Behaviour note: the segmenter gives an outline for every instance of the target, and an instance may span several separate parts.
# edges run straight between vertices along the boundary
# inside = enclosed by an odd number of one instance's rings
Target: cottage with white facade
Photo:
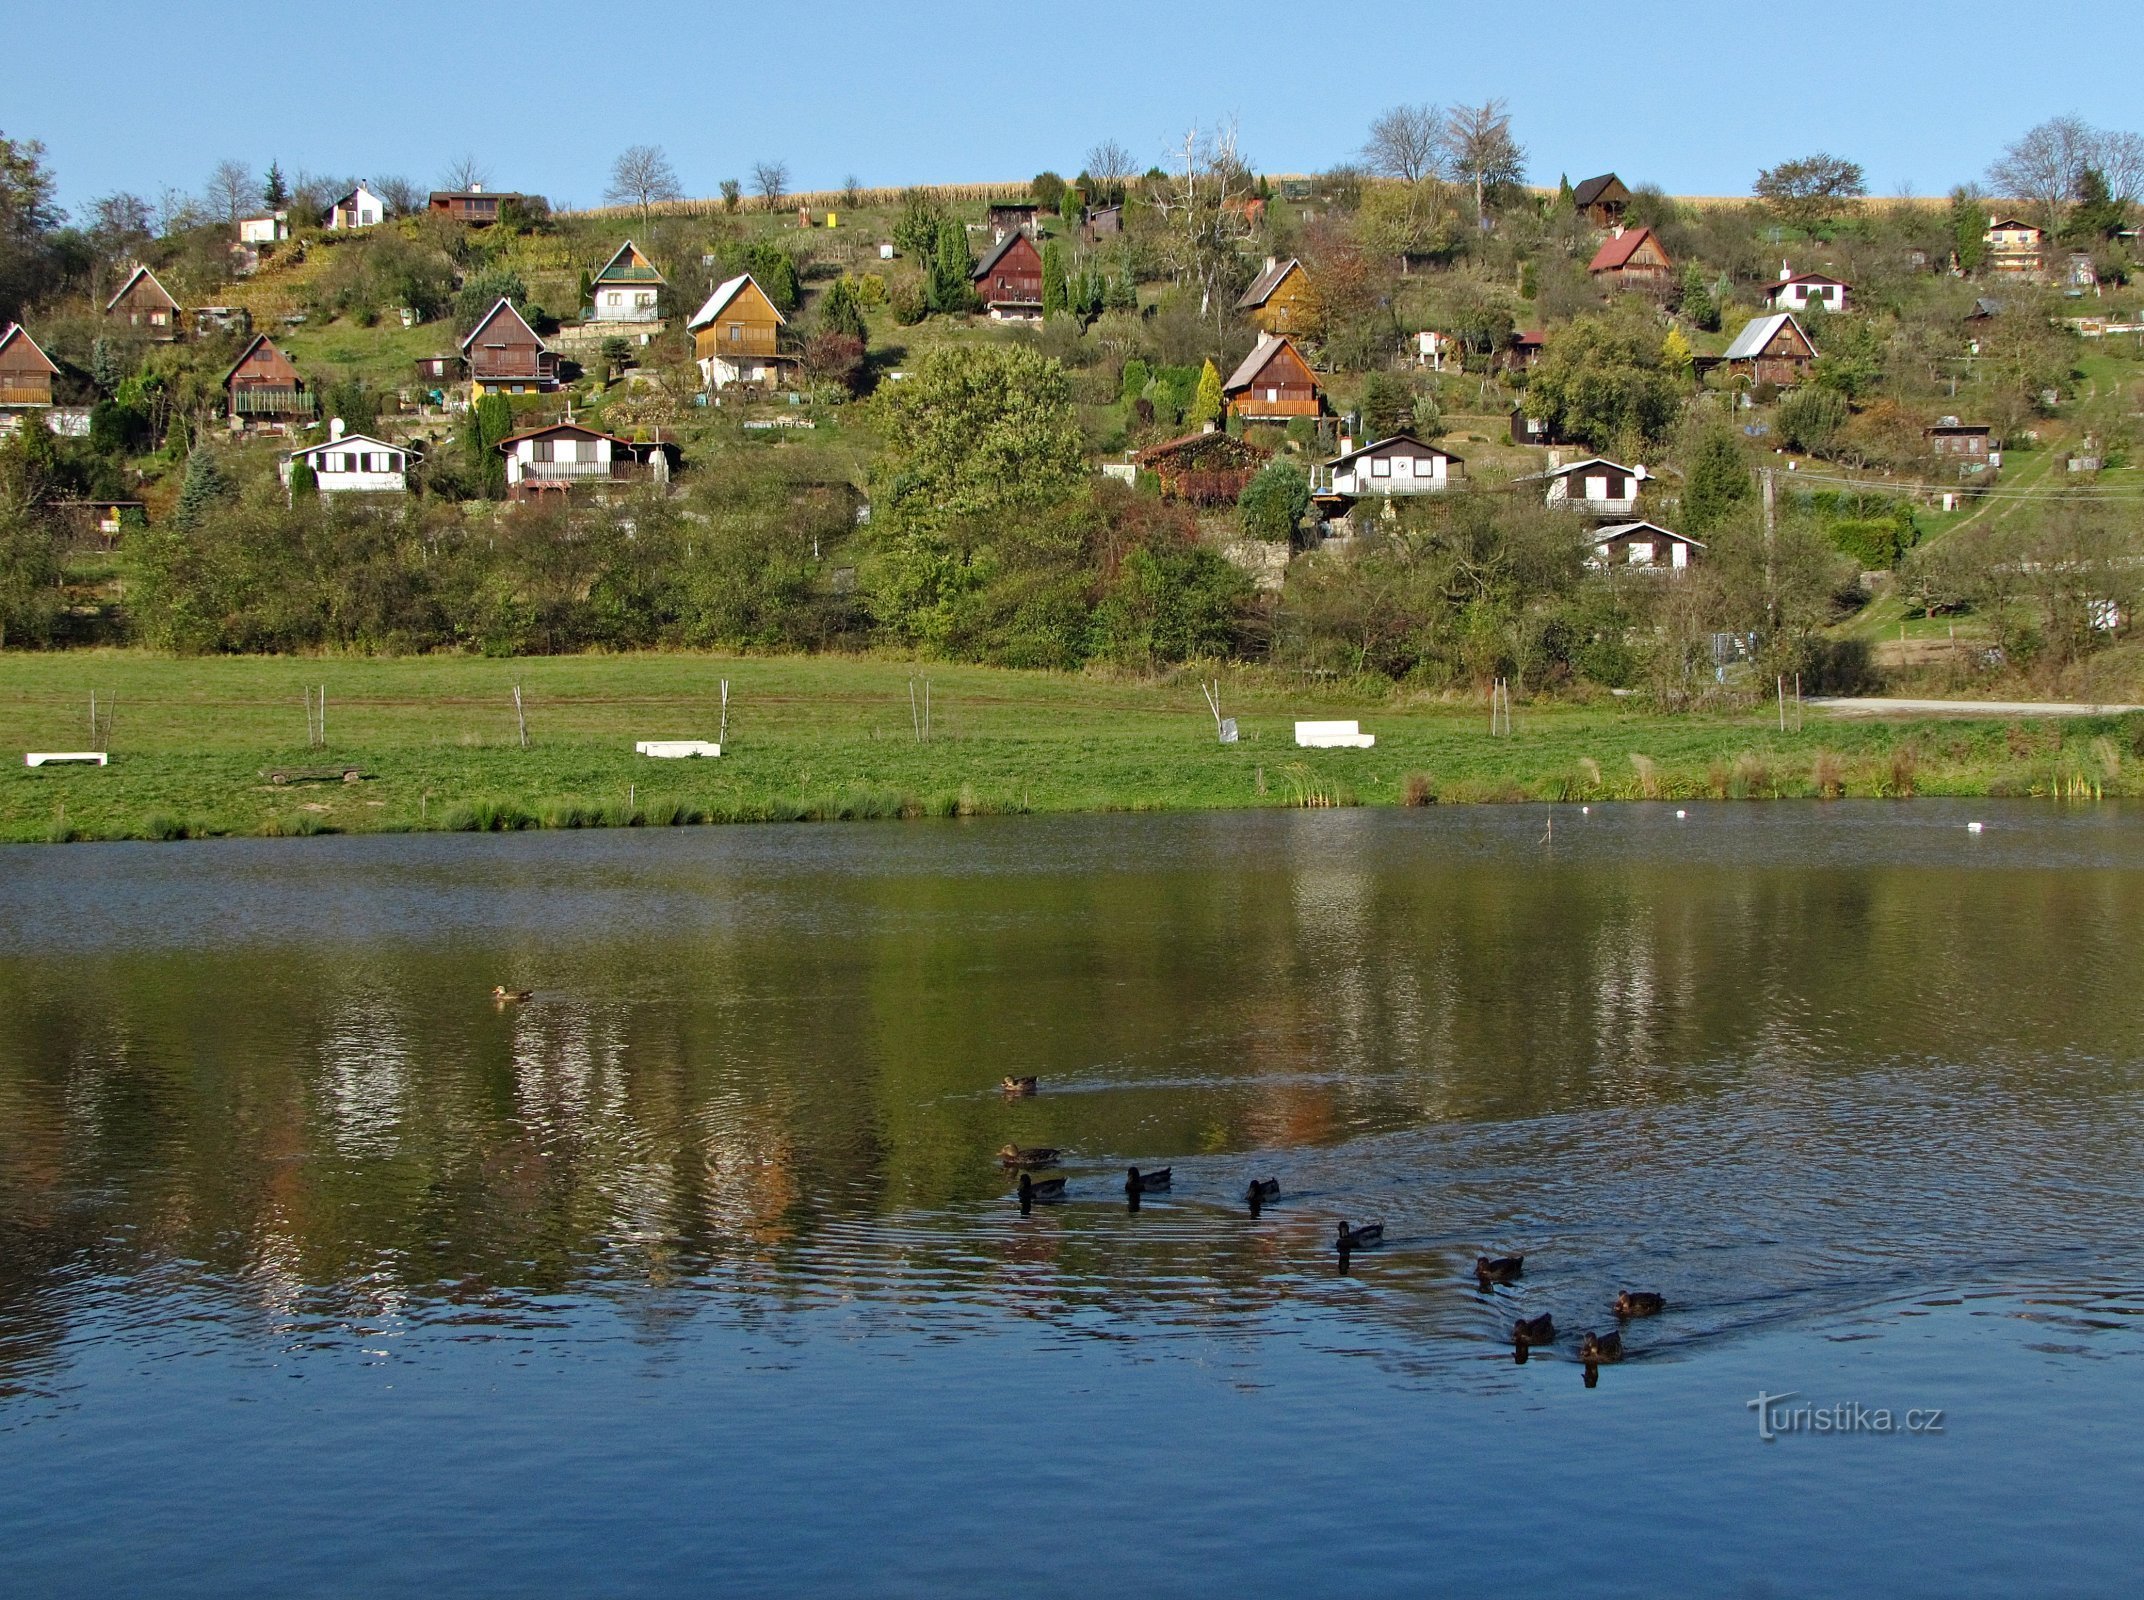
[[[1519,481],[1545,483],[1545,503],[1550,507],[1584,512],[1599,517],[1626,519],[1634,515],[1641,487],[1647,476],[1644,466],[1628,467],[1595,456],[1552,469]]]
[[[1592,533],[1587,561],[1594,568],[1624,567],[1657,572],[1681,571],[1692,564],[1698,552],[1705,550],[1703,543],[1647,521],[1631,521],[1599,527]]]
[[[589,320],[610,323],[651,323],[659,320],[659,295],[666,281],[651,261],[629,238],[591,279]]]
[[[1437,493],[1447,490],[1462,473],[1462,458],[1402,433],[1347,452],[1325,463],[1319,472],[1318,494],[1354,499],[1375,496],[1401,496]]]
[[[1818,273],[1795,273],[1783,262],[1779,279],[1765,290],[1765,302],[1772,311],[1806,312],[1812,309],[1838,314],[1847,310],[1851,286],[1846,282]]]
[[[360,182],[356,188],[333,203],[323,219],[323,227],[330,231],[347,231],[375,226],[386,219],[386,203]]]
[[[326,442],[285,453],[278,470],[286,490],[292,485],[294,467],[301,462],[312,472],[319,495],[324,498],[344,492],[402,493],[407,491],[407,473],[414,460],[409,449],[363,434],[345,433],[341,418],[330,421],[330,437]]]

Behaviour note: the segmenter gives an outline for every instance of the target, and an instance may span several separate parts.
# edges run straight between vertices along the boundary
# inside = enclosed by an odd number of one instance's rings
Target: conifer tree
[[[187,529],[199,528],[217,501],[227,494],[229,485],[210,450],[198,445],[188,454],[186,470],[173,520],[177,526]]]
[[[1067,278],[1061,247],[1054,241],[1045,246],[1042,253],[1043,269],[1043,306],[1045,317],[1061,315],[1068,309],[1068,295]]]
[[[1221,377],[1214,362],[1209,358],[1204,362],[1188,420],[1196,428],[1220,420],[1224,402]]]
[[[290,193],[278,162],[272,160],[265,176],[262,195],[265,206],[271,211],[284,208],[289,204]]]
[[[963,314],[973,309],[975,302],[972,280],[974,261],[969,249],[964,225],[949,217],[939,223],[930,269],[928,296],[931,309],[942,314]]]
[[[1739,505],[1750,498],[1753,491],[1751,472],[1735,434],[1723,426],[1708,431],[1698,444],[1689,467],[1679,514],[1685,531],[1698,535],[1718,525]]]

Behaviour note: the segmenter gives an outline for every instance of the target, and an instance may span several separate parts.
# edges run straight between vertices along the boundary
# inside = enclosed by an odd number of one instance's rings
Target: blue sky
[[[1609,170],[1682,193],[1744,193],[1759,166],[1822,148],[1862,162],[1877,193],[1936,193],[1979,175],[2004,142],[2060,111],[2119,128],[2144,123],[2134,63],[2139,27],[2134,0],[1753,6],[1640,0],[1612,4],[1237,3],[1194,7],[1093,0],[1065,6],[838,0],[802,5],[630,0],[607,22],[601,2],[366,7],[80,0],[14,9],[9,54],[30,64],[0,108],[0,132],[44,140],[68,206],[117,189],[199,188],[217,160],[434,182],[457,154],[476,153],[500,186],[544,192],[556,203],[598,204],[616,151],[638,141],[662,145],[694,195],[768,157],[788,162],[795,187],[1019,179],[1051,166],[1070,174],[1096,140],[1114,137],[1147,163],[1190,123],[1236,118],[1243,148],[1266,171],[1316,171],[1352,155],[1372,115],[1395,102],[1508,99],[1536,182]],[[493,92],[471,62],[507,63]]]

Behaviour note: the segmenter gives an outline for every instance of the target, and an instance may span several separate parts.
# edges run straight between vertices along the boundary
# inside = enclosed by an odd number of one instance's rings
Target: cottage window
[[[1689,551],[1688,546],[1680,542],[1671,544],[1671,566],[1678,569],[1687,567]]]
[[[387,463],[386,470],[393,473],[400,473],[403,469],[403,455],[399,452],[388,452],[386,459]]]
[[[1279,390],[1275,387],[1269,387],[1266,391],[1266,399],[1268,403],[1278,403],[1279,397]]]
[[[1390,459],[1380,457],[1372,459],[1371,466],[1372,477],[1390,477],[1392,473],[1392,464]]]
[[[1652,565],[1654,554],[1654,546],[1651,542],[1641,541],[1633,541],[1627,546],[1629,563],[1633,565],[1648,566]]]
[[[733,344],[741,343],[742,333],[741,325],[733,323],[730,327],[730,339]]]

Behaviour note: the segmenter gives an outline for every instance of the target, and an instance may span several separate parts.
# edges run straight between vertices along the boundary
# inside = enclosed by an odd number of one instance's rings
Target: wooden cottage
[[[605,323],[649,323],[659,320],[659,293],[667,283],[651,261],[629,238],[591,279],[591,308],[588,320]]]
[[[1319,496],[1350,501],[1368,497],[1410,496],[1445,492],[1463,475],[1463,459],[1404,432],[1341,454],[1325,463],[1316,474],[1314,490]]]
[[[281,431],[293,425],[308,423],[317,413],[317,398],[309,389],[299,371],[266,334],[256,336],[223,378],[229,421],[233,430],[260,429]]]
[[[1041,210],[1038,204],[1030,202],[993,202],[988,205],[986,213],[986,227],[991,232],[994,243],[1001,243],[1011,234],[1024,234],[1033,237],[1039,233]]]
[[[1234,504],[1255,473],[1271,459],[1272,452],[1217,429],[1177,438],[1133,452],[1132,461],[1140,470],[1154,474],[1164,498],[1200,505]]]
[[[10,322],[0,334],[0,409],[49,408],[53,403],[52,380],[59,370],[21,325]]]
[[[971,274],[975,288],[992,321],[1035,321],[1043,316],[1043,266],[1040,253],[1032,238],[1019,231],[1006,234]]]
[[[386,203],[361,182],[351,192],[335,201],[327,211],[322,224],[327,231],[347,231],[375,226],[386,220]]]
[[[505,456],[508,498],[522,501],[546,493],[643,479],[668,482],[671,447],[663,443],[641,444],[576,423],[566,422],[520,432],[500,441],[497,448]]]
[[[1778,312],[1749,320],[1721,357],[1705,365],[1726,365],[1732,372],[1747,376],[1752,383],[1768,383],[1785,388],[1803,381],[1818,352],[1791,313]]]
[[[2045,269],[2045,234],[2040,228],[2016,218],[1991,216],[1983,235],[1987,269],[1994,275],[2036,279]]]
[[[1314,418],[1322,414],[1323,396],[1310,367],[1289,338],[1261,334],[1258,342],[1223,385],[1224,397],[1234,414],[1247,420],[1285,420],[1298,416]]]
[[[786,320],[750,274],[744,274],[721,283],[687,324],[694,336],[695,357],[707,389],[718,390],[734,385],[771,388],[788,381],[796,366],[796,358],[779,350],[779,342]]]
[[[1664,289],[1672,283],[1674,271],[1672,260],[1652,231],[1647,227],[1627,228],[1618,225],[1602,244],[1587,268],[1593,276],[1614,286],[1654,290]]]
[[[1576,511],[1607,519],[1633,518],[1646,474],[1644,467],[1629,467],[1598,457],[1587,457],[1516,481],[1545,485],[1544,503],[1551,508]]]
[[[118,292],[107,303],[103,316],[140,330],[158,341],[173,341],[181,336],[179,303],[164,288],[146,266],[137,266]]]
[[[1964,424],[1954,417],[1946,417],[1924,431],[1930,453],[1942,462],[1956,461],[1971,465],[1987,464],[2000,456],[1992,447],[1992,426],[1982,424]]]
[[[1818,273],[1795,273],[1783,262],[1779,280],[1765,288],[1764,300],[1767,306],[1776,311],[1803,312],[1815,310],[1837,313],[1847,310],[1851,286],[1846,282]]]
[[[517,202],[531,209],[542,210],[544,203],[541,197],[515,192],[487,192],[480,184],[463,191],[434,191],[428,197],[428,210],[440,213],[473,227],[490,225],[498,220],[501,207],[508,202]]]
[[[1648,572],[1671,573],[1687,569],[1706,547],[1700,542],[1647,521],[1630,521],[1601,526],[1592,532],[1586,562],[1596,568],[1622,567]]]
[[[1545,331],[1537,329],[1515,331],[1510,345],[1499,356],[1499,363],[1506,371],[1527,372],[1539,363],[1545,346]]]
[[[1121,234],[1123,230],[1123,207],[1120,203],[1097,207],[1089,207],[1084,210],[1082,224],[1082,236],[1087,243],[1096,244]]]
[[[508,300],[502,296],[461,343],[460,352],[472,386],[471,399],[479,399],[488,393],[525,394],[553,392],[559,387],[558,359]]]
[[[1573,188],[1573,202],[1578,211],[1600,229],[1611,230],[1621,226],[1632,193],[1613,172],[1583,180]]]
[[[1305,332],[1315,317],[1315,301],[1307,271],[1296,257],[1283,261],[1268,257],[1265,268],[1237,301],[1236,308],[1246,313],[1252,322],[1268,335],[1285,335]]]

